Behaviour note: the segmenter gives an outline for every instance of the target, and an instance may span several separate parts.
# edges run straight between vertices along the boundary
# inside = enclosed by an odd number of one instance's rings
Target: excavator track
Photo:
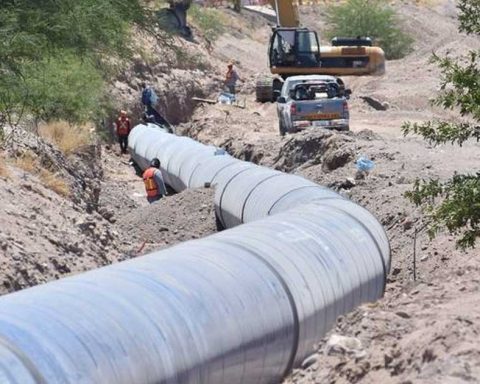
[[[266,102],[272,102],[273,100],[273,78],[270,76],[263,76],[259,78],[258,77],[256,84],[256,100],[263,103]]]
[[[266,76],[262,76],[257,79],[256,86],[256,100],[259,102],[272,102],[276,101],[277,96],[280,92],[283,84],[283,80],[278,77]]]

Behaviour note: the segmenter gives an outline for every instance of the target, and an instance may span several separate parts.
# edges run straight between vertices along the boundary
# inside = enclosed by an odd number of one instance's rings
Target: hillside
[[[193,40],[174,35],[168,45],[162,45],[145,31],[134,30],[134,53],[128,64],[108,86],[113,110],[127,109],[135,125],[141,119],[140,84],[145,81],[153,85],[160,99],[160,112],[177,127],[177,133],[224,148],[236,157],[287,172],[295,173],[338,191],[371,211],[386,229],[392,248],[392,266],[384,298],[378,302],[364,305],[337,321],[337,325],[304,363],[285,380],[284,384],[343,383],[456,383],[480,382],[480,305],[478,250],[461,251],[455,248],[455,238],[443,232],[431,241],[426,232],[421,212],[405,199],[404,193],[411,189],[415,179],[435,177],[445,180],[455,172],[478,171],[480,160],[479,143],[469,141],[461,148],[449,145],[432,146],[416,136],[402,137],[401,126],[404,121],[423,121],[436,117],[455,116],[429,104],[439,88],[439,71],[429,60],[431,52],[461,54],[472,48],[480,49],[480,42],[457,31],[456,9],[454,0],[412,1],[394,1],[394,6],[415,40],[414,51],[402,59],[387,62],[387,74],[379,77],[344,78],[353,93],[350,104],[351,132],[342,133],[311,129],[292,135],[279,137],[276,105],[255,102],[254,87],[258,74],[267,72],[266,46],[269,36],[269,23],[260,16],[244,13],[240,16],[226,7],[208,15],[210,22],[219,22],[223,26],[216,31],[206,30],[198,17],[192,19]],[[143,183],[110,136],[98,128],[89,144],[66,153],[53,141],[33,133],[30,124],[24,124],[0,152],[0,223],[0,293],[6,293],[124,260],[187,240],[203,237],[216,231],[211,189],[191,190],[172,195],[151,206],[145,200]],[[191,97],[216,98],[220,91],[226,63],[234,59],[243,82],[239,88],[241,108],[193,101]],[[321,32],[326,27],[323,7],[303,7],[301,15],[304,24]],[[363,154],[375,162],[375,169],[364,178],[356,177],[355,160]],[[365,101],[365,96],[387,104],[387,110],[377,110]],[[105,131],[110,131],[115,114],[111,113],[103,122]]]

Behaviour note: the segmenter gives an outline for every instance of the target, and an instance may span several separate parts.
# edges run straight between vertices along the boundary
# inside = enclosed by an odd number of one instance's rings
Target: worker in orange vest
[[[118,138],[120,146],[121,152],[123,154],[127,153],[128,142],[128,138],[131,128],[131,124],[126,111],[122,110],[118,118],[115,123],[116,127],[116,131]]]
[[[227,68],[228,68],[225,79],[225,85],[228,90],[231,94],[235,95],[236,90],[235,89],[237,80],[241,80],[238,74],[233,67],[233,61],[232,61],[228,63]]]
[[[167,194],[166,188],[164,183],[162,174],[160,170],[160,162],[158,158],[154,158],[151,162],[149,168],[144,171],[143,175],[143,179],[147,195],[147,200],[152,203],[162,198],[162,196],[166,196]]]

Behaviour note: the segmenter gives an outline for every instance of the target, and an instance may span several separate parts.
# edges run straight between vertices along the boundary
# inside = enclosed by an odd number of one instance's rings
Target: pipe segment
[[[163,174],[173,188],[202,187],[206,182],[216,187],[216,210],[223,224],[231,228],[203,239],[186,242],[162,251],[0,297],[0,381],[7,383],[73,383],[246,384],[277,384],[295,366],[299,365],[335,322],[336,318],[362,303],[376,300],[382,296],[390,263],[389,243],[383,228],[367,210],[329,190],[303,178],[240,161],[191,140],[165,133],[152,126],[141,125],[134,128],[129,139],[129,146],[133,159],[144,169],[153,157],[161,158]]]

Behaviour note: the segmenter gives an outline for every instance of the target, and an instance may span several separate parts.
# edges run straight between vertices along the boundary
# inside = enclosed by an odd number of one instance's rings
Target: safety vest
[[[157,197],[158,195],[158,187],[154,179],[154,174],[157,169],[153,167],[146,169],[143,175],[143,179],[145,187],[147,194],[148,197]]]
[[[129,120],[128,118],[122,119],[123,118],[118,118],[117,123],[117,134],[122,135],[128,135],[129,133]]]

